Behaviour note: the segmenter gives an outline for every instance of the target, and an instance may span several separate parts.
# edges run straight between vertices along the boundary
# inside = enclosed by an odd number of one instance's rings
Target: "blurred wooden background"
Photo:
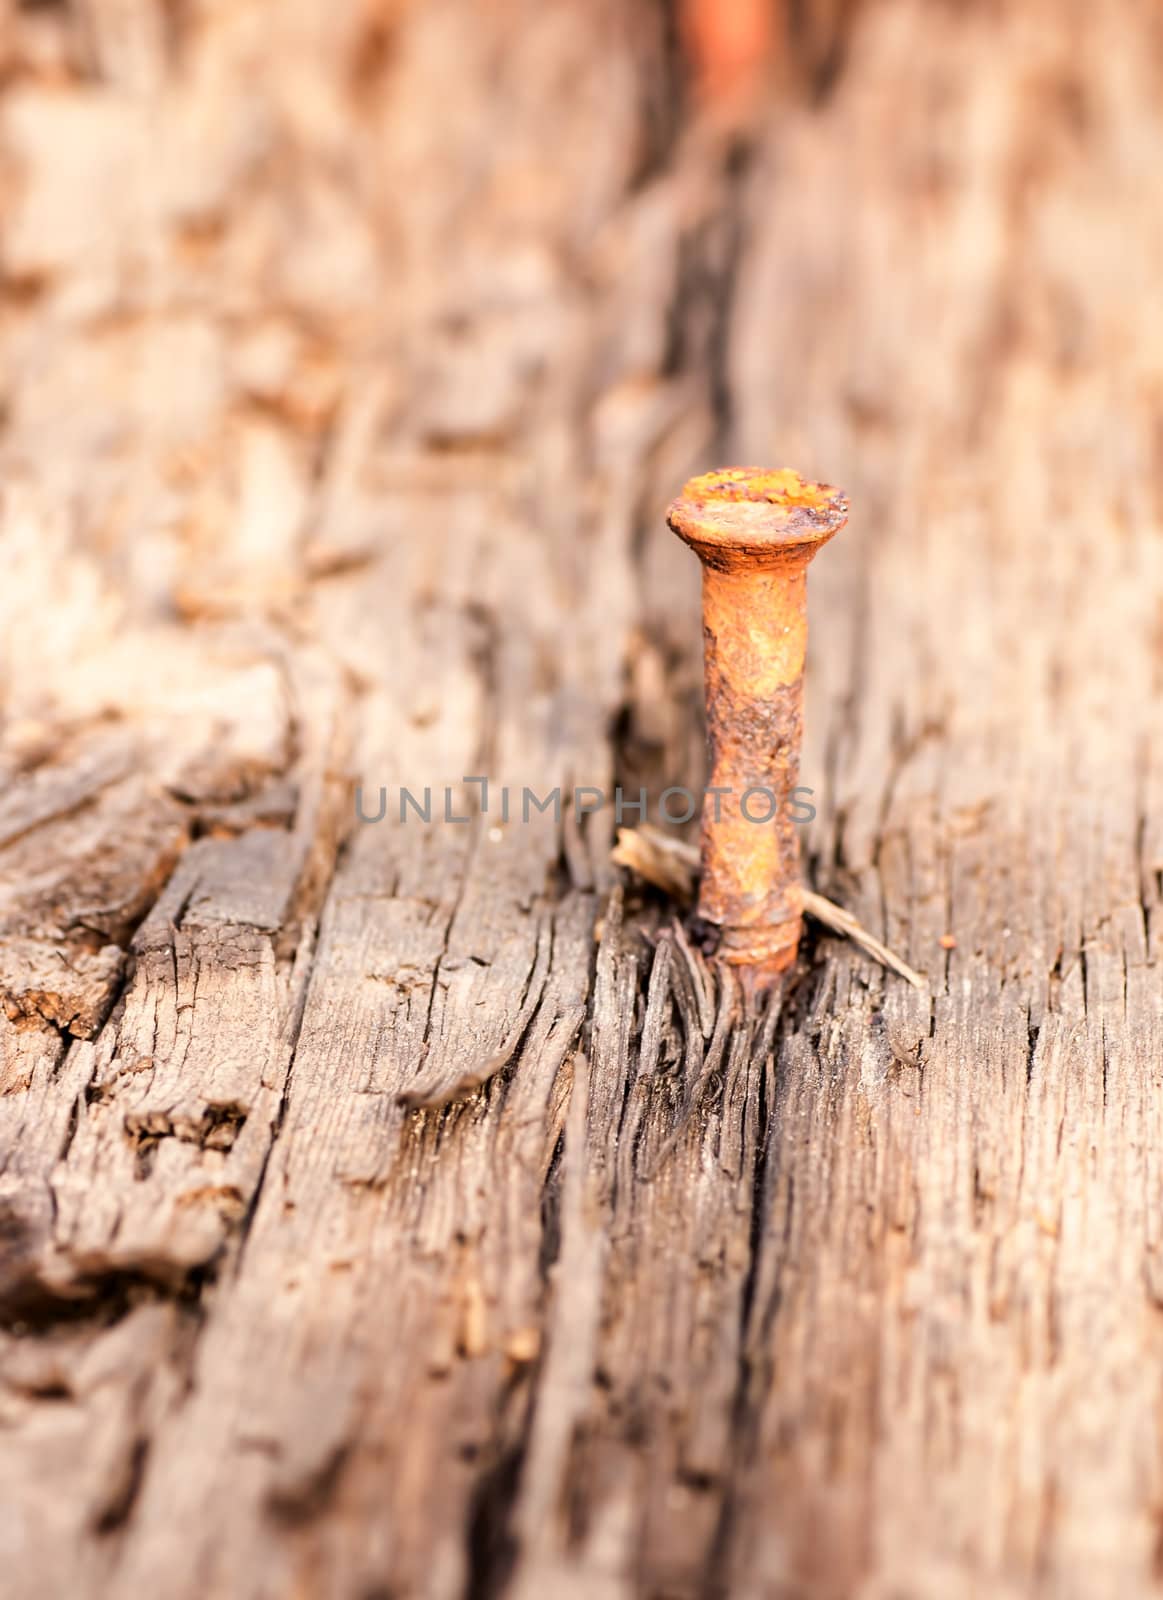
[[[0,10],[0,1563],[8,1596],[665,1598],[1130,1600],[1163,1592],[1163,744],[1163,14],[1149,0],[795,3],[772,13],[765,73],[742,72],[716,27],[661,0],[41,0]],[[804,870],[928,976],[920,994],[835,940],[812,938],[784,1003],[759,1016],[673,934],[673,908],[610,866],[612,815],[502,823],[462,776],[537,787],[702,782],[697,566],[664,529],[661,509],[688,472],[715,459],[792,465],[850,490],[853,523],[814,567],[805,781],[817,793]],[[453,788],[469,825],[356,824],[354,782]]]

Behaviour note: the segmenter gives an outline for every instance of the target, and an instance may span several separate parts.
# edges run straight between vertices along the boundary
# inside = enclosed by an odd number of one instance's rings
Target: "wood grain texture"
[[[684,100],[672,8],[613,0],[352,0],[169,6],[90,1],[0,11],[0,482],[0,1551],[8,1594],[211,1598],[950,1600],[980,1595],[1145,1600],[1163,1591],[1163,1088],[1161,660],[1163,573],[1163,225],[1152,198],[1163,159],[1163,32],[1141,1],[786,8],[779,90],[741,122]],[[816,793],[804,871],[928,978],[921,991],[818,932],[785,990],[757,1009],[684,931],[675,906],[611,864],[615,814],[522,810],[521,793],[702,782],[697,566],[664,529],[661,508],[689,471],[725,457],[791,465],[849,490],[853,525],[813,567],[804,780]],[[400,787],[433,792],[433,822],[398,814]]]

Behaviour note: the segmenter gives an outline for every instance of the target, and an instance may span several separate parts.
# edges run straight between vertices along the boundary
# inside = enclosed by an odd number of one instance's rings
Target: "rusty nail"
[[[730,467],[692,479],[667,511],[669,527],[694,550],[701,562],[707,735],[710,773],[703,809],[699,916],[720,928],[719,956],[740,968],[751,987],[764,988],[794,960],[801,930],[802,894],[792,792],[797,785],[802,733],[803,672],[807,632],[806,570],[816,551],[846,524],[847,497],[827,485],[806,482],[793,472]]]

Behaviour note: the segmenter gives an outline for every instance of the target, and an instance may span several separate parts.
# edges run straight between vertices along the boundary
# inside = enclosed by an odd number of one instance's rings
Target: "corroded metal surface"
[[[793,472],[731,467],[692,479],[668,511],[668,525],[697,553],[703,566],[703,615],[709,778],[702,818],[702,870],[698,914],[721,929],[719,954],[762,985],[793,962],[801,933],[802,905],[795,800],[802,735],[802,689],[807,630],[805,573],[812,557],[847,521],[848,502],[842,493],[826,485],[806,482]]]

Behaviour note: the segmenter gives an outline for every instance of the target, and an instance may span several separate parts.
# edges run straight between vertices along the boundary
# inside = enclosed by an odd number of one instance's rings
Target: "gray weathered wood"
[[[939,8],[898,0],[815,10],[788,44],[780,90],[739,124],[680,105],[669,6],[551,0],[169,8],[93,0],[0,15],[5,193],[0,468],[0,1558],[13,1596],[655,1597],[1152,1597],[1160,1580],[1163,763],[1158,748],[1162,339],[1153,313],[1163,254],[1149,186],[1163,159],[1158,26],[1139,1]],[[611,864],[615,816],[521,812],[521,791],[701,782],[698,569],[662,525],[666,498],[713,455],[800,466],[850,490],[853,525],[814,567],[804,780],[816,791],[804,871],[927,977],[922,992],[817,931],[788,990],[757,1010],[685,933],[674,905]],[[433,791],[434,821],[399,820],[399,787]]]

